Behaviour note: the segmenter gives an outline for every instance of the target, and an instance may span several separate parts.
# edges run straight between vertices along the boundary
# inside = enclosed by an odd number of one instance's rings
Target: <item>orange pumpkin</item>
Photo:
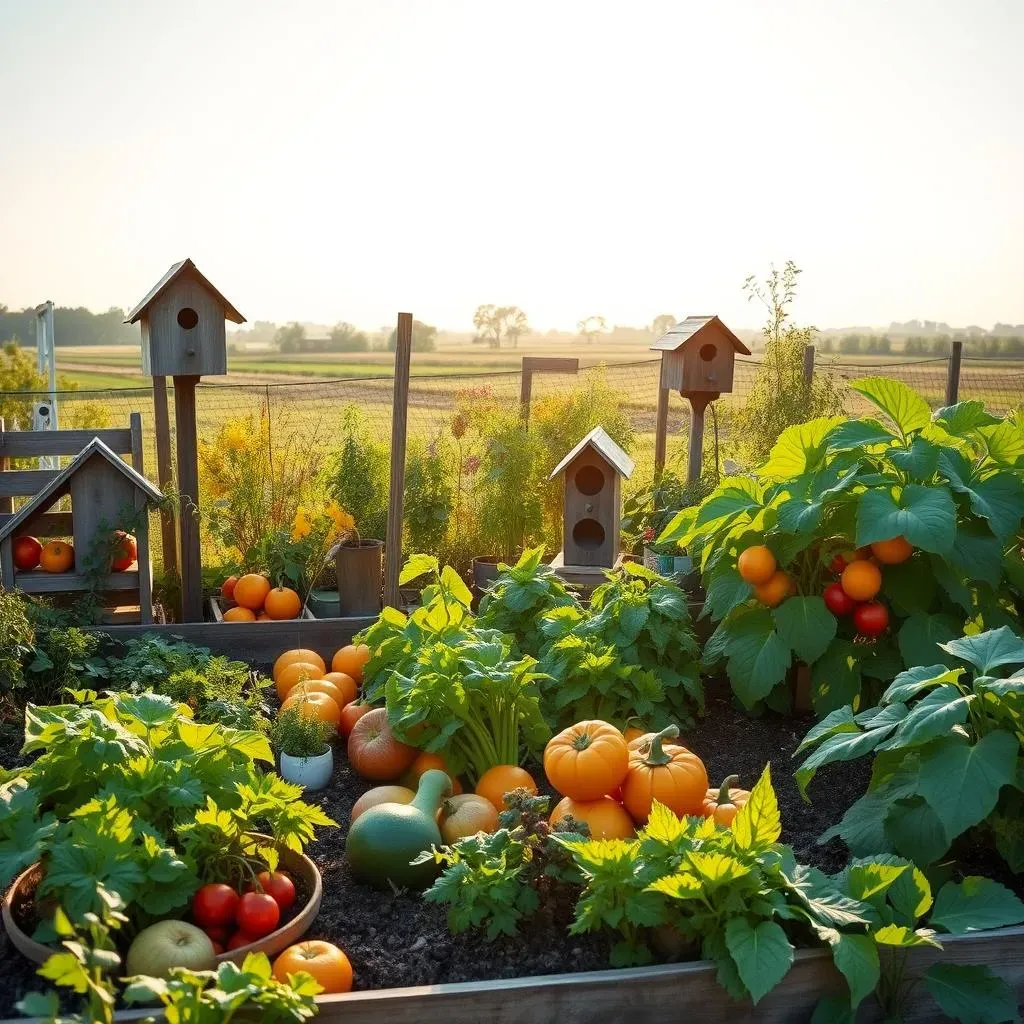
[[[229,576],[223,583],[221,587],[221,595],[224,600],[229,601],[233,601],[234,588],[238,581],[238,576]]]
[[[249,573],[239,578],[235,585],[233,596],[236,604],[254,611],[258,611],[263,608],[265,599],[270,590],[270,583],[264,576],[254,573]]]
[[[487,770],[480,778],[475,788],[475,793],[489,800],[498,811],[504,810],[506,806],[504,798],[506,794],[523,787],[535,796],[538,792],[537,785],[527,771],[515,765],[496,765]]]
[[[324,994],[337,994],[351,991],[353,983],[353,970],[347,955],[335,945],[321,940],[300,942],[285,949],[274,961],[272,970],[274,978],[287,986],[290,977],[303,972],[312,976],[322,988]]]
[[[716,822],[726,827],[731,826],[740,809],[748,802],[750,795],[748,791],[737,788],[738,778],[735,774],[725,779],[720,787],[707,789],[702,807],[702,812],[705,818],[713,817]]]
[[[291,699],[301,693],[321,693],[332,698],[341,710],[349,701],[345,699],[344,695],[334,683],[324,679],[302,681],[294,685],[287,695],[287,699]]]
[[[679,733],[677,726],[668,726],[649,741],[641,744],[629,753],[629,766],[622,788],[623,805],[637,823],[646,822],[655,799],[680,816],[701,814],[708,783],[706,769],[701,759],[684,747],[665,743],[665,740],[678,737]]]
[[[347,645],[336,652],[332,660],[332,671],[342,672],[351,676],[358,684],[362,684],[363,668],[370,657],[370,651],[368,646],[364,644],[358,645]]]
[[[371,705],[359,703],[355,701],[346,705],[342,710],[341,720],[339,724],[339,731],[344,738],[349,736],[359,720],[373,709]]]
[[[412,764],[419,752],[415,748],[402,743],[395,738],[390,727],[386,709],[376,708],[363,715],[356,723],[349,736],[348,743],[348,756],[353,768],[361,777],[375,781],[391,781],[400,777]]]
[[[276,688],[279,699],[285,701],[296,684],[303,681],[319,679],[322,673],[314,663],[297,661],[288,665],[279,672],[276,678]]]
[[[609,796],[589,801],[577,801],[565,796],[556,806],[549,819],[553,827],[567,815],[588,825],[592,839],[627,839],[635,836],[635,826],[633,820],[623,807]]]
[[[226,622],[253,622],[257,620],[256,615],[249,609],[239,606],[228,608],[223,614],[223,620]]]
[[[60,573],[70,571],[74,564],[74,550],[71,544],[61,541],[51,541],[43,545],[40,555],[39,564],[44,571],[52,573]]]
[[[632,725],[628,725],[622,732],[628,746],[635,740],[640,738],[646,734],[646,730],[641,726]]]
[[[444,757],[436,753],[423,751],[419,753],[403,781],[413,788],[417,788],[421,777],[427,770],[436,769],[445,772],[451,781],[453,795],[463,794],[461,784],[449,767]]]
[[[297,619],[302,609],[302,601],[298,593],[294,589],[279,586],[272,589],[266,594],[263,607],[270,618],[276,620]]]
[[[543,761],[545,773],[552,786],[559,792],[575,800],[595,800],[610,793],[621,784],[628,768],[629,758],[627,743],[622,733],[609,723],[596,720],[580,722],[564,730],[549,741],[545,749]]]
[[[281,712],[295,706],[303,717],[315,719],[319,721],[331,724],[336,730],[340,720],[341,710],[331,697],[323,693],[312,692],[308,693],[300,692],[288,698],[282,705]]]
[[[463,794],[449,797],[442,803],[440,823],[440,831],[446,844],[451,845],[466,837],[482,832],[491,833],[498,829],[498,811],[488,798],[475,794]]]
[[[276,681],[282,670],[292,663],[301,662],[317,666],[318,670],[317,678],[325,678],[326,664],[317,652],[310,649],[292,649],[281,654],[274,663],[272,677]]]
[[[411,803],[415,796],[415,792],[407,787],[398,785],[386,785],[373,788],[364,793],[354,804],[350,814],[350,821],[354,822],[362,813],[381,803],[395,803],[406,804]]]
[[[339,672],[328,672],[323,674],[320,678],[334,684],[344,697],[343,704],[347,704],[355,700],[358,694],[358,688],[354,679],[346,674]]]

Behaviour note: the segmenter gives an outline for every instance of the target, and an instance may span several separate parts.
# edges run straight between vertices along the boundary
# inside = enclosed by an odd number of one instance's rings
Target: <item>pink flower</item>
[[[653,527],[648,527],[643,534],[643,539],[645,542],[649,542],[653,540],[655,536],[655,532]]]
[[[476,473],[480,466],[481,462],[480,458],[474,455],[467,458],[465,464],[465,471],[471,475]]]

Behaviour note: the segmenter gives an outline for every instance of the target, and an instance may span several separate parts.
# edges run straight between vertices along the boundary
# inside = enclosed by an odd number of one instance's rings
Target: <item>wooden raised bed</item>
[[[821,995],[847,992],[845,980],[836,972],[826,951],[812,950],[797,952],[793,966],[782,983],[756,1006],[730,1001],[715,979],[716,967],[708,961],[618,970],[361,992],[319,998],[319,1021],[353,1024],[480,1024],[483,1020],[503,1024],[617,1024],[641,1016],[647,1020],[680,1021],[690,1019],[706,1024],[806,1024]],[[921,946],[910,951],[911,974],[916,977],[937,961],[988,966],[1024,996],[1024,926],[961,936],[943,936],[944,951]],[[915,988],[905,1015],[908,1024],[927,1024],[944,1018],[922,984]],[[862,1004],[857,1024],[873,1024],[883,1019],[871,997]],[[127,1011],[116,1014],[116,1021],[138,1021],[151,1014],[144,1011]]]

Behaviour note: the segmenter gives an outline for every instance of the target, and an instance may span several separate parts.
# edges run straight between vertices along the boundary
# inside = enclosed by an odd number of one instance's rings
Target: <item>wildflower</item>
[[[648,542],[653,541],[655,534],[653,527],[648,527],[643,534],[643,541]]]
[[[475,474],[479,469],[481,462],[480,458],[474,455],[467,458],[465,464],[465,472],[470,475]]]
[[[327,505],[326,513],[331,520],[333,525],[331,533],[332,537],[340,537],[352,533],[355,528],[355,521],[353,516],[342,508],[337,502],[333,501]]]
[[[300,505],[296,512],[291,537],[292,541],[299,541],[307,537],[312,530],[312,525],[307,512],[304,507]]]
[[[465,434],[468,427],[468,421],[466,415],[460,411],[453,419],[451,427],[452,435],[457,439],[461,439]]]

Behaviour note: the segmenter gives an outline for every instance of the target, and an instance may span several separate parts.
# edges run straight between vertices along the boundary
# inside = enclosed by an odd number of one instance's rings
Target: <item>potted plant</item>
[[[328,560],[333,559],[335,563],[340,617],[378,615],[382,607],[383,576],[382,571],[384,541],[361,538],[352,516],[342,511],[338,524],[338,540],[328,554]]]
[[[280,712],[272,729],[272,741],[280,756],[280,769],[282,777],[309,790],[318,790],[324,788],[330,780],[333,769],[333,754],[328,738],[333,728],[329,723],[305,716],[295,707]]]

